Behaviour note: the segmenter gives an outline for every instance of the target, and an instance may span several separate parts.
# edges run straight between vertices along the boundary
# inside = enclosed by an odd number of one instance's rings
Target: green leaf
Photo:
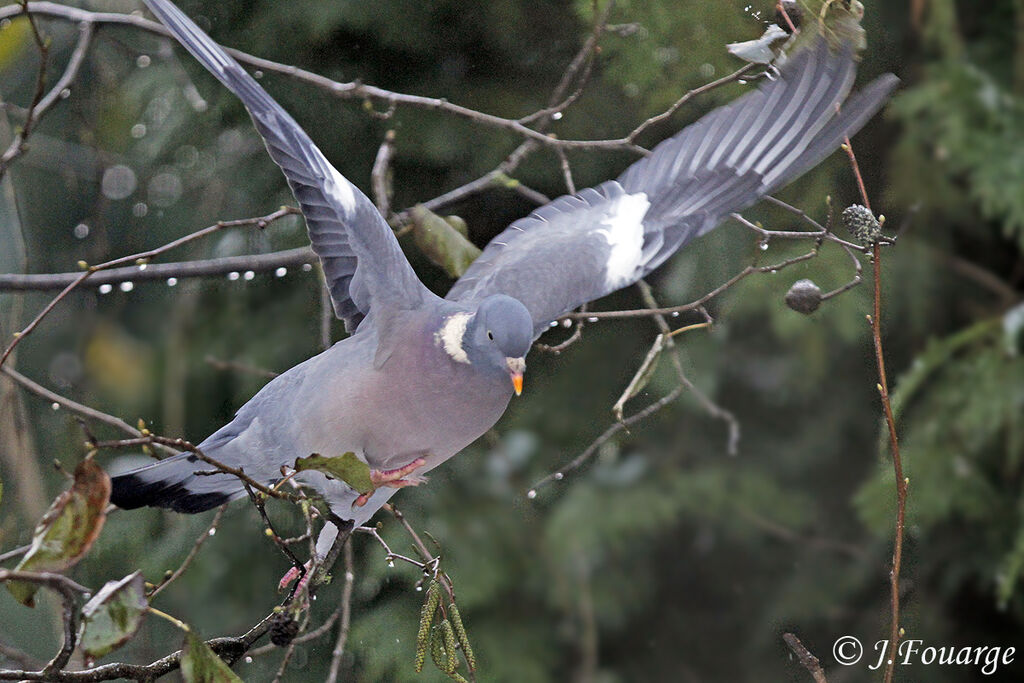
[[[18,571],[59,572],[74,566],[88,551],[100,533],[106,518],[105,509],[109,502],[111,487],[110,479],[100,466],[91,458],[86,458],[76,468],[72,487],[56,499],[36,527],[30,549],[16,567]],[[37,585],[20,582],[9,582],[6,587],[18,601],[27,606],[33,607]]]
[[[298,471],[312,470],[319,471],[330,477],[343,481],[360,493],[370,493],[374,488],[370,475],[370,469],[368,465],[360,460],[353,452],[347,452],[340,456],[324,456],[315,453],[305,458],[297,458],[293,467]]]
[[[444,218],[417,204],[411,211],[414,240],[417,246],[431,262],[441,267],[452,278],[459,278],[479,255],[481,251],[467,239],[465,222],[456,215]]]
[[[88,663],[118,648],[130,640],[137,630],[148,607],[142,574],[138,571],[120,580],[108,582],[96,595],[82,607],[82,624],[81,647]]]
[[[188,683],[241,683],[241,679],[233,672],[223,660],[219,657],[197,636],[193,630],[187,629],[182,650],[181,669],[184,680]]]

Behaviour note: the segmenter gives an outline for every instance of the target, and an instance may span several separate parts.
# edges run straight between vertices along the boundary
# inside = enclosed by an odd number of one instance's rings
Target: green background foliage
[[[825,248],[819,258],[781,272],[749,278],[710,304],[716,326],[677,337],[685,371],[698,387],[736,415],[744,429],[738,457],[728,457],[726,428],[689,395],[601,446],[592,464],[526,497],[533,483],[577,454],[612,423],[611,408],[659,332],[649,321],[600,322],[564,355],[532,353],[525,391],[494,431],[396,500],[415,526],[439,540],[484,681],[808,680],[780,638],[793,630],[831,672],[831,642],[847,633],[873,644],[887,632],[894,487],[869,334],[870,286],[855,288],[806,318],[784,307],[783,294],[800,277],[832,290],[853,276],[847,255]],[[853,140],[870,194],[901,241],[884,254],[884,336],[910,488],[904,581],[905,632],[932,645],[1019,645],[1024,618],[1024,506],[1024,372],[1020,304],[1024,273],[1024,8],[1015,0],[867,3],[868,47],[859,81],[893,70],[904,82],[888,109]],[[177,48],[135,28],[103,27],[71,93],[45,120],[4,184],[0,213],[0,264],[6,272],[60,272],[165,243],[216,221],[264,214],[292,200],[239,103]],[[214,369],[207,356],[282,371],[319,350],[318,273],[292,270],[285,276],[141,284],[102,295],[90,287],[70,297],[17,352],[17,368],[63,394],[164,434],[199,441],[226,421],[266,380],[253,375]],[[594,10],[588,1],[183,2],[182,7],[224,44],[340,79],[432,96],[511,118],[540,109],[590,30]],[[587,90],[552,130],[563,138],[618,138],[692,88],[737,68],[723,44],[758,37],[770,8],[738,1],[619,1]],[[376,151],[388,130],[395,130],[394,207],[412,206],[492,170],[519,142],[514,136],[436,112],[400,108],[389,120],[285,77],[268,74],[261,80],[348,178],[365,190]],[[287,561],[266,538],[251,505],[235,504],[187,573],[154,603],[209,636],[241,633],[270,610]],[[71,470],[83,454],[83,434],[72,417],[1,382],[0,551],[28,542],[35,522],[66,482],[48,464],[55,457]],[[389,567],[373,540],[357,536],[352,630],[342,670],[348,680],[446,680],[438,671],[413,672],[421,594],[412,567]],[[181,562],[210,519],[143,510],[113,514],[88,557],[70,574],[94,588],[138,570],[153,583]],[[689,302],[751,262],[770,263],[800,252],[775,242],[764,254],[748,229],[729,223],[691,245],[650,278],[661,304]],[[303,223],[293,216],[261,230],[231,230],[183,248],[172,260],[269,251],[306,244]],[[52,594],[33,613],[0,592],[0,642],[48,659],[60,632]],[[845,157],[839,153],[780,195],[824,221],[828,194],[839,208],[858,199]],[[5,102],[28,103],[38,60],[22,19],[0,31],[0,92]],[[477,246],[532,208],[524,198],[498,187],[442,211],[463,217]],[[180,631],[151,617],[128,647],[103,660],[150,661],[179,647]],[[578,150],[569,154],[579,188],[615,176],[635,157]],[[543,151],[531,157],[515,177],[552,197],[565,191],[557,157]],[[640,140],[650,145],[750,86],[734,84],[699,99]],[[293,680],[323,680],[334,640],[329,636],[300,647],[289,667]],[[0,294],[0,329],[6,338],[49,300],[44,294]],[[77,34],[69,22],[43,20],[56,66],[68,58]],[[101,192],[103,170],[119,163],[133,170],[137,187],[116,200]],[[671,391],[676,375],[667,359],[627,413]],[[422,278],[439,292],[451,281],[404,237],[403,244]],[[778,230],[799,228],[792,215],[762,205],[747,214]],[[244,680],[271,680],[276,654],[235,667]],[[981,677],[969,667],[932,667],[926,681],[963,681]],[[292,507],[270,504],[270,514],[283,530],[301,531]],[[399,553],[409,546],[403,531],[385,515],[382,534]],[[328,586],[313,607],[315,620],[331,613],[340,589]],[[634,290],[598,304],[608,309],[642,305]],[[135,2],[83,3],[131,12]]]

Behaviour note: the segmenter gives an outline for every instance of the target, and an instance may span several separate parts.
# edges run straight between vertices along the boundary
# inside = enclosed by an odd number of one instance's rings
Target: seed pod
[[[274,616],[270,632],[270,638],[272,643],[278,647],[286,647],[290,644],[297,634],[299,629],[299,622],[286,612],[279,612]]]
[[[859,204],[855,204],[845,208],[841,215],[841,219],[844,226],[857,240],[864,244],[871,244],[878,241],[882,234],[880,223],[869,209]]]
[[[785,296],[785,302],[787,306],[793,310],[803,314],[808,315],[817,310],[822,302],[822,293],[819,287],[812,281],[808,279],[802,279],[795,282]]]

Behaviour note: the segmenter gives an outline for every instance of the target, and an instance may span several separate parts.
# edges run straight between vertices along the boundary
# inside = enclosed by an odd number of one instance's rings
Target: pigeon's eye
[[[488,330],[487,333],[487,335],[488,339],[493,341],[494,337],[492,332]]]

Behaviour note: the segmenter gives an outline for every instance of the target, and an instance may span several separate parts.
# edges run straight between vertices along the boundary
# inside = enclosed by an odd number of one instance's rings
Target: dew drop
[[[146,135],[147,131],[146,124],[138,123],[133,125],[130,131],[130,136],[136,139],[140,139]]]
[[[680,313],[679,311],[674,311],[671,313],[671,317],[675,318],[679,317]]]
[[[54,411],[58,411],[60,407],[60,404],[54,401],[51,405],[51,409]]]
[[[144,271],[147,269],[148,265],[147,263],[142,263],[138,265],[138,270],[140,271]]]
[[[558,473],[555,473],[554,478],[556,480],[560,480],[564,479],[564,473],[560,472],[556,472]]]
[[[254,271],[250,270],[244,272],[243,278],[247,281],[250,281],[254,279],[255,275]]]
[[[305,272],[310,272],[312,269],[312,264],[306,263],[302,265],[302,271]]]
[[[771,269],[770,272],[772,274],[776,274],[778,272],[777,269]]]
[[[125,281],[120,283],[119,288],[122,292],[131,292],[134,288],[134,283],[130,281]]]
[[[235,281],[239,279],[240,275],[237,271],[233,271],[229,273],[227,277],[229,281]]]
[[[171,277],[167,279],[167,286],[172,287],[176,286],[179,280],[175,277]]]
[[[572,325],[572,320],[570,319],[564,319],[562,322],[562,327],[566,328],[570,328]]]
[[[151,58],[147,55],[143,54],[138,56],[136,60],[136,63],[139,68],[147,68],[151,63]]]
[[[89,226],[85,223],[79,223],[74,227],[73,232],[74,236],[79,239],[84,239],[89,235],[90,231]]]
[[[112,166],[104,171],[101,182],[101,188],[103,195],[109,199],[116,200],[125,199],[133,193],[137,186],[137,179],[133,169],[121,164]]]
[[[110,284],[103,284],[99,286],[98,290],[100,294],[107,294],[111,292],[114,287]]]
[[[549,323],[549,327],[553,328],[558,326],[558,321],[552,321]]]
[[[145,217],[148,213],[148,205],[144,202],[138,202],[132,206],[132,212],[135,217]]]
[[[65,88],[60,91],[59,95],[61,99],[66,99],[71,95],[71,91],[69,88]]]
[[[590,323],[594,323],[598,322],[599,318],[595,317],[591,316],[593,317],[588,317],[587,320]]]
[[[284,277],[287,273],[287,268],[283,267],[278,267],[275,271],[275,276],[281,278],[279,277]]]
[[[741,85],[746,85],[747,83],[748,82],[744,79],[738,79],[737,83],[738,82]]]
[[[250,656],[246,656],[244,661],[245,661],[246,664],[250,664],[253,662],[253,658]]]
[[[769,244],[767,240],[766,240],[759,242],[759,246],[760,250],[764,251],[768,250],[769,246]]]
[[[417,592],[421,592],[423,590],[422,585],[418,585],[414,588]]]
[[[211,537],[216,535],[217,529],[215,528],[210,528],[208,532],[208,536],[212,536]]]
[[[536,498],[538,492],[534,489],[532,489],[528,491],[527,496],[531,500]]]
[[[253,77],[256,79],[262,79],[264,75],[264,74],[261,70],[257,70],[253,73]]]
[[[561,112],[554,112],[550,117],[554,120],[559,120],[563,117],[563,113]]]
[[[395,565],[393,561],[389,559],[387,563],[389,568],[394,568]]]

